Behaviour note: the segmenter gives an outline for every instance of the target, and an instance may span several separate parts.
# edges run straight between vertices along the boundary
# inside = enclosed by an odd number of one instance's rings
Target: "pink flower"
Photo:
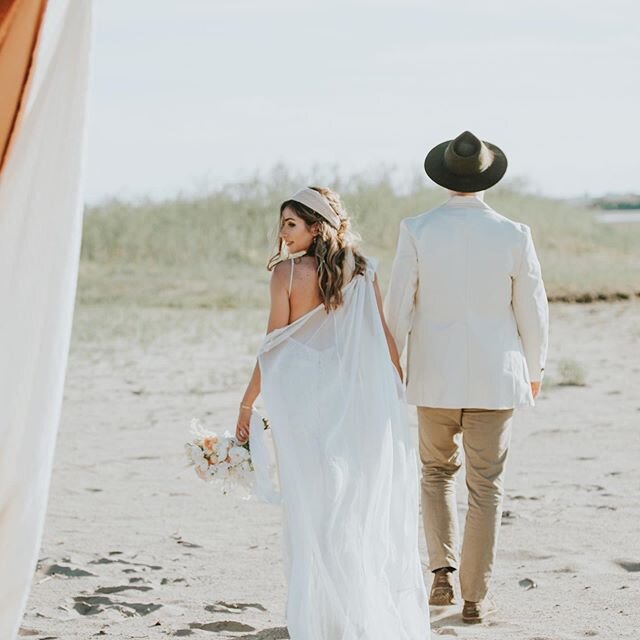
[[[218,440],[217,436],[208,436],[203,439],[202,444],[203,448],[208,452],[212,452]]]

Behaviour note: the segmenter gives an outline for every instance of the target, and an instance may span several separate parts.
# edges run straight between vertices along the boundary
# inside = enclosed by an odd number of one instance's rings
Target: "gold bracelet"
[[[252,406],[248,406],[246,405],[240,404],[240,408],[243,409],[247,409],[252,410],[253,408]]]

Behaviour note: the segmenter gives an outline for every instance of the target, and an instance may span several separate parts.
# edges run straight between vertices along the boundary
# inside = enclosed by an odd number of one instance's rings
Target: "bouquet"
[[[230,432],[226,431],[220,436],[214,432],[205,430],[199,420],[193,419],[191,423],[191,433],[196,437],[185,445],[185,451],[190,465],[193,465],[199,478],[207,482],[216,481],[222,488],[224,495],[235,489],[240,489],[248,492],[252,489],[254,482],[254,468],[252,462],[249,441],[240,444]],[[265,429],[269,428],[268,420],[261,418]]]

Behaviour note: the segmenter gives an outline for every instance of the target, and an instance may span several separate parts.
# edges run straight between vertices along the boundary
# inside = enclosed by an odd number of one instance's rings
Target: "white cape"
[[[259,353],[263,399],[274,439],[285,523],[284,541],[288,585],[287,622],[291,640],[425,640],[429,638],[429,617],[426,592],[418,552],[418,498],[419,482],[417,456],[408,428],[404,390],[391,363],[373,287],[374,269],[370,262],[366,275],[355,277],[344,289],[344,305],[328,314],[321,305],[287,327],[268,333]],[[262,426],[257,418],[252,422],[251,441],[259,495],[273,501],[276,494],[268,479]]]

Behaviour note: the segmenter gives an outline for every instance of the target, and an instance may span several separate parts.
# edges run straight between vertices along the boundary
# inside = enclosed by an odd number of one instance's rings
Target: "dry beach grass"
[[[280,554],[281,519],[278,508],[218,495],[184,468],[182,447],[192,415],[216,429],[232,428],[238,401],[252,367],[266,319],[267,273],[262,269],[277,204],[290,185],[284,180],[273,188],[257,183],[200,199],[130,205],[111,203],[90,212],[86,219],[79,296],[44,542],[22,634],[36,639],[85,640],[92,638],[238,638],[260,640],[284,638],[285,587]],[[486,640],[636,640],[640,635],[640,555],[636,540],[640,509],[638,454],[640,442],[640,300],[630,295],[640,288],[638,253],[640,225],[624,232],[592,223],[589,211],[504,190],[488,200],[533,227],[551,295],[628,292],[631,299],[608,303],[551,305],[552,327],[548,375],[538,407],[518,414],[508,472],[499,557],[493,588],[501,611],[489,625],[463,626],[459,609],[432,610],[434,635]],[[353,180],[342,189],[367,240],[366,252],[382,257],[381,280],[388,278],[399,218],[425,209],[441,199],[441,193],[418,189],[404,196],[395,195],[388,184]],[[464,513],[464,482],[459,478],[460,515]]]
[[[240,308],[264,306],[268,275],[263,267],[273,246],[279,203],[304,180],[276,171],[271,180],[250,182],[229,186],[202,196],[183,197],[160,202],[127,203],[114,200],[88,210],[85,220],[79,295],[80,303],[114,302],[150,306]],[[531,226],[543,266],[549,295],[553,299],[565,299],[628,296],[640,293],[640,225],[606,225],[595,222],[592,210],[561,201],[538,197],[507,187],[488,192],[487,201],[497,210]],[[399,194],[393,187],[391,177],[383,175],[369,181],[357,176],[347,180],[333,179],[332,184],[340,192],[363,237],[365,251],[381,259],[381,276],[387,276],[395,247],[399,220],[434,207],[446,198],[441,190],[427,188],[419,181]]]

